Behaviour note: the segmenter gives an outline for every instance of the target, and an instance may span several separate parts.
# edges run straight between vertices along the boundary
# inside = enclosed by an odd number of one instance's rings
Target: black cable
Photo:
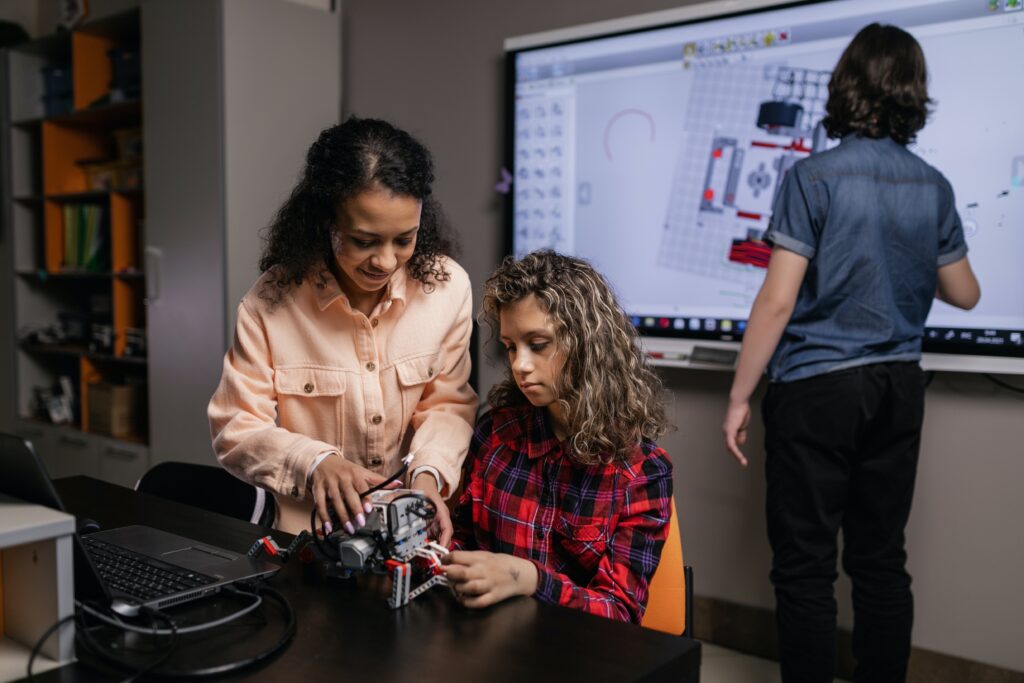
[[[175,622],[167,614],[154,610],[147,610],[148,615],[157,619],[164,619],[169,626],[170,634],[170,641],[163,656],[156,659],[153,663],[139,671],[130,678],[125,681],[125,683],[132,683],[136,680],[141,679],[153,672],[168,661],[173,655],[176,650],[179,640],[178,628]],[[154,633],[158,632],[154,627]]]
[[[104,646],[90,634],[93,629],[87,622],[86,615],[95,614],[95,611],[80,609],[78,613],[76,639],[84,648],[90,651],[119,674],[126,671],[130,672],[130,676],[125,679],[125,683],[129,683],[152,673],[171,658],[178,644],[178,636],[175,622],[168,616],[155,610],[147,610],[148,616],[165,620],[170,628],[170,641],[167,646],[154,648],[155,651],[164,650],[154,661],[139,668],[131,666],[125,662],[123,654],[107,651],[114,649]],[[159,633],[154,624],[152,632],[159,640]],[[138,651],[144,651],[139,648],[134,648]]]
[[[1020,393],[1024,394],[1024,388],[1015,386],[1004,381],[990,374],[985,373],[984,376],[993,383],[1003,388],[1016,393]]]
[[[164,653],[160,662],[147,666],[143,671],[147,675],[177,678],[201,678],[224,675],[245,669],[266,661],[284,649],[294,636],[296,629],[296,620],[294,611],[288,599],[278,591],[264,584],[241,584],[247,588],[251,588],[255,594],[270,597],[281,606],[286,616],[287,622],[281,636],[274,645],[255,656],[240,660],[198,669],[181,671],[171,670],[161,670],[161,666],[170,658],[170,654]],[[123,670],[128,667],[116,653],[112,653],[94,639],[87,629],[81,627],[78,632],[83,634],[83,639],[92,651],[107,663]],[[167,619],[171,625],[175,623],[164,613],[154,610],[153,614]],[[135,672],[136,677],[142,673]]]
[[[285,596],[278,591],[263,584],[256,584],[256,593],[264,593],[279,603],[287,616],[287,622],[281,637],[273,646],[251,658],[205,668],[188,671],[154,672],[160,675],[165,675],[178,678],[201,678],[211,676],[219,676],[238,671],[257,665],[275,656],[286,647],[293,637],[296,631],[296,622],[294,610]]]
[[[385,487],[391,483],[401,478],[408,470],[412,458],[403,458],[403,465],[398,471],[382,482],[368,489],[364,492],[360,494],[360,497],[365,497]]]
[[[35,660],[39,654],[45,641],[56,631],[62,626],[72,620],[77,616],[74,613],[62,618],[48,628],[34,645],[31,651],[27,664],[27,678],[34,681],[34,675],[32,669]]]
[[[239,610],[226,616],[206,623],[187,625],[174,625],[171,629],[161,630],[155,628],[146,628],[124,621],[118,617],[109,617],[101,612],[83,603],[79,604],[80,608],[98,620],[116,628],[145,635],[183,635],[219,627],[227,624],[250,613],[262,604],[262,597],[257,594],[240,591],[231,586],[225,586],[224,590],[230,594],[256,598],[253,602]],[[150,616],[158,616],[168,621],[172,621],[170,617],[160,610],[149,608],[142,608]]]
[[[332,549],[328,552],[329,546],[322,543],[317,533],[316,520],[316,516],[317,512],[315,506],[311,512],[310,524],[311,534],[314,543],[323,556],[333,561],[340,561],[340,555]]]

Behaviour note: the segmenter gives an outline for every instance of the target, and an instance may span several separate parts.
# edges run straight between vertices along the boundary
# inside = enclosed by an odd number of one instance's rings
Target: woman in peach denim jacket
[[[452,528],[443,499],[456,490],[479,399],[468,383],[472,307],[470,283],[464,270],[450,258],[454,245],[438,203],[431,197],[432,161],[429,152],[407,133],[383,121],[353,118],[322,132],[308,152],[303,176],[269,228],[258,280],[239,305],[234,343],[225,356],[222,378],[208,408],[214,450],[221,464],[236,476],[274,493],[278,528],[293,533],[309,527],[312,507],[329,533],[328,505],[349,532],[365,523],[365,506],[358,495],[399,469],[403,455],[413,453],[408,486],[423,491],[437,503],[436,537],[447,545]]]

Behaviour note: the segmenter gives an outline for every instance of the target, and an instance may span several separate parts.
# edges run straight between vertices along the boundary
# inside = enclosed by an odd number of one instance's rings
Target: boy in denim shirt
[[[766,278],[752,309],[723,427],[727,448],[744,467],[748,462],[741,451],[750,417],[749,399],[766,367],[770,382],[762,407],[766,431],[767,519],[773,555],[771,578],[776,594],[781,670],[784,681],[831,681],[834,675],[836,612],[833,584],[836,577],[837,531],[844,530],[843,567],[853,582],[855,681],[904,681],[914,612],[909,575],[905,569],[904,530],[910,512],[923,416],[924,382],[919,364],[923,328],[934,297],[967,310],[976,305],[981,293],[966,256],[967,248],[950,184],[940,173],[905,148],[924,124],[929,110],[924,55],[914,38],[896,27],[873,24],[860,30],[841,57],[830,80],[825,126],[830,136],[843,138],[840,146],[797,162],[785,178],[765,238],[774,247]]]

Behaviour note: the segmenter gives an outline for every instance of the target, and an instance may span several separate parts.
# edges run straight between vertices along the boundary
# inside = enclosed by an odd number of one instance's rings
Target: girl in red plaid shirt
[[[478,420],[469,453],[472,470],[454,513],[453,551],[446,560],[446,572],[458,600],[467,607],[483,607],[517,595],[531,595],[540,601],[572,607],[610,618],[639,624],[646,605],[649,585],[669,529],[673,464],[654,442],[667,428],[658,378],[647,366],[635,342],[635,332],[604,278],[585,261],[542,250],[518,260],[507,258],[485,285],[482,315],[507,351],[508,376],[490,392],[491,410]]]

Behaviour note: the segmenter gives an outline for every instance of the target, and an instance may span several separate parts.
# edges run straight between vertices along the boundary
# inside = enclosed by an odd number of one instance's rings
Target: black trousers
[[[786,683],[832,681],[835,667],[836,604],[833,587],[837,574],[837,533],[843,529],[843,567],[853,584],[855,681],[878,683],[905,680],[913,618],[911,579],[905,568],[904,530],[911,508],[923,416],[924,374],[916,363],[881,363],[845,370],[793,382],[770,384],[762,407],[766,430],[767,522],[773,560],[770,578],[775,589],[782,678]]]

